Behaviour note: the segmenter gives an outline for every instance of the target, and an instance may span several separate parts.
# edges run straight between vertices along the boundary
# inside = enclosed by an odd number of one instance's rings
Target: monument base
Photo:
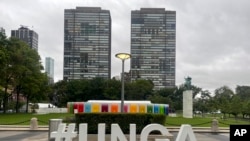
[[[183,92],[183,117],[186,118],[193,118],[193,91],[191,90],[187,90]]]

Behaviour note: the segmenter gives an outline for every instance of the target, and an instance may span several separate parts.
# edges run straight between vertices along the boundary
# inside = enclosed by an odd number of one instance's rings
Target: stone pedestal
[[[50,139],[50,136],[51,132],[56,131],[57,131],[60,123],[62,123],[62,119],[50,119],[49,122],[49,128],[48,137],[48,141],[53,141],[56,139]]]
[[[38,123],[37,118],[31,118],[30,123],[30,130],[37,130],[38,128]]]
[[[217,119],[213,119],[212,122],[211,127],[211,131],[213,134],[217,134],[218,132],[218,120]]]
[[[186,118],[193,118],[193,91],[191,90],[187,90],[183,92],[183,117]]]

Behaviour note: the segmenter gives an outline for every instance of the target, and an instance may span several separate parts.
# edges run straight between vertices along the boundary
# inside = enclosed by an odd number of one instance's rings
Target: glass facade
[[[163,8],[141,8],[140,10],[136,10],[131,12],[131,77],[132,81],[138,79],[144,79],[151,80],[154,84],[156,90],[163,88],[171,88],[175,86],[175,78],[176,56],[176,11],[167,11]]]
[[[49,78],[49,83],[52,84],[54,83],[54,59],[53,59],[50,57],[46,57],[45,60],[45,71],[47,74]]]
[[[111,18],[109,10],[103,10],[98,7],[76,7],[76,9],[65,9],[64,18],[64,71],[63,75],[65,80],[82,79],[91,79],[96,77],[100,77],[108,79],[111,78]]]
[[[11,30],[11,36],[14,37],[18,38],[18,39],[22,40],[28,44],[31,48],[36,50],[37,52],[38,50],[38,35],[35,31],[31,30],[25,26],[21,26],[18,30]]]

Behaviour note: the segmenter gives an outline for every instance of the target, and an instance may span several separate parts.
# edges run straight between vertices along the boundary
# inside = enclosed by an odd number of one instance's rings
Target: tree
[[[250,100],[250,86],[237,86],[236,89],[236,94],[240,96],[239,97],[243,100]]]
[[[176,110],[182,110],[183,106],[183,93],[186,89],[184,85],[183,84],[181,85],[178,87],[177,86],[175,92],[174,90],[174,95],[173,106],[175,109]],[[193,98],[196,97],[196,96],[202,89],[196,86],[192,85],[191,84],[191,89],[193,92]]]
[[[13,54],[12,58],[15,62],[13,65],[14,68],[15,66],[15,73],[13,79],[14,77],[14,83],[13,85],[15,89],[14,89],[17,96],[16,105],[17,106],[19,102],[19,96],[25,87],[24,86],[28,84],[26,83],[32,84],[34,87],[34,81],[27,81],[32,79],[29,78],[35,78],[37,83],[40,83],[39,80],[42,80],[35,77],[40,75],[43,68],[40,61],[40,57],[37,52],[33,49],[30,48],[26,43],[15,38],[10,38],[12,39],[11,46],[15,48],[15,52]],[[17,107],[16,106],[16,110],[17,114],[19,112],[19,108]],[[30,87],[26,87],[27,89],[31,89]]]
[[[49,98],[50,100],[55,106],[60,107],[66,107],[67,101],[68,101],[66,93],[67,89],[67,86],[68,82],[64,80],[62,80],[55,83],[56,84],[51,85],[52,90],[50,94],[49,92]]]
[[[109,79],[111,80],[107,80],[105,85],[104,94],[105,99],[112,100],[120,100],[121,98],[121,82],[115,79]]]
[[[125,88],[125,99],[130,100],[145,100],[151,95],[152,95],[153,88],[154,86],[152,82],[153,81],[147,80],[137,80],[135,81],[130,83],[126,83]]]
[[[67,100],[70,101],[84,101],[88,100],[92,97],[89,91],[91,89],[89,85],[89,81],[91,80],[86,80],[82,79],[84,80],[74,80],[70,81],[67,83],[66,92]]]
[[[4,90],[1,93],[1,97],[0,101],[3,101],[3,112],[6,113],[8,102],[8,97],[12,96],[11,95],[9,91],[12,87],[10,85],[12,84],[13,80],[13,71],[11,70],[14,70],[12,66],[13,62],[11,59],[12,52],[13,52],[12,48],[10,48],[10,39],[7,39],[6,36],[1,33],[0,34],[0,61],[1,63],[0,72],[2,75],[2,77],[0,77],[0,86],[2,86]]]
[[[89,84],[90,88],[89,86],[90,90],[89,92],[90,98],[89,96],[88,100],[101,100],[105,98],[103,94],[104,92],[105,84],[105,80],[104,78],[96,77],[98,78],[94,78],[90,80]]]
[[[230,104],[230,100],[234,94],[234,92],[227,86],[223,86],[215,90],[215,94],[214,98],[216,101],[217,104],[218,102],[218,107],[224,115],[225,118],[227,116],[225,115],[230,113],[230,108],[229,110]]]
[[[150,96],[149,99],[151,102],[156,103],[167,104],[172,105],[173,102],[172,101],[169,97],[165,97],[157,93],[155,94]]]
[[[16,111],[17,113],[19,109],[18,105],[20,105],[19,102],[19,96],[20,94],[24,89],[26,87],[26,89],[33,89],[29,86],[25,86],[28,84],[28,83],[32,85],[34,83],[29,83],[30,77],[41,74],[41,72],[42,66],[40,61],[40,57],[36,51],[32,49],[24,42],[16,38],[7,38],[1,34],[0,37],[0,62],[1,67],[0,72],[1,73],[3,77],[1,77],[0,82],[0,86],[1,84],[4,88],[4,93],[2,94],[4,114],[6,112],[8,100],[8,97],[10,97],[12,93],[15,93],[17,98],[16,103]]]
[[[160,103],[169,104],[171,109],[174,109],[174,102],[176,99],[175,92],[176,88],[165,88],[163,89],[162,89],[155,91],[154,92],[148,99],[152,102],[156,103]]]
[[[243,101],[242,106],[242,113],[244,119],[245,117],[246,116],[250,116],[250,101]]]
[[[237,95],[233,95],[230,102],[230,108],[229,106],[230,112],[233,116],[234,114],[235,119],[237,119],[238,114],[242,112],[242,103],[239,96]]]
[[[21,92],[25,95],[27,100],[26,103],[26,113],[28,113],[28,107],[30,100],[33,103],[43,100],[46,100],[48,95],[51,91],[51,90],[48,84],[48,79],[47,74],[43,73],[35,73],[29,74],[29,78],[28,76],[24,81],[24,84],[23,84]]]
[[[204,117],[204,113],[209,112],[210,109],[208,105],[209,105],[209,102],[211,98],[211,94],[210,96],[211,93],[207,90],[203,91],[202,89],[199,99],[198,97],[194,102],[194,107],[195,111],[200,111],[202,115],[202,117]]]

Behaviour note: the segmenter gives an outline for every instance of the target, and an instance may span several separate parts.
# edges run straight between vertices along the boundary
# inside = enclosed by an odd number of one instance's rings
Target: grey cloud
[[[20,24],[34,26],[34,30],[39,33],[39,53],[43,59],[48,56],[55,59],[55,80],[62,80],[63,58],[63,25],[64,9],[74,8],[77,6],[88,6],[101,7],[104,9],[110,10],[112,21],[112,76],[121,74],[121,61],[114,56],[119,52],[130,52],[130,18],[131,10],[136,10],[145,7],[154,7],[163,8],[176,11],[177,15],[177,33],[176,48],[177,46],[176,84],[178,85],[184,82],[184,77],[190,75],[193,79],[193,84],[202,88],[212,90],[224,85],[227,85],[234,89],[236,85],[249,85],[250,67],[249,68],[250,56],[250,43],[249,39],[250,29],[249,25],[250,21],[250,1],[246,0],[211,0],[207,1],[195,0],[120,0],[43,0],[36,1],[32,0],[24,0],[20,1],[12,0],[0,0],[0,16],[1,18],[0,25],[6,29],[7,35],[10,35],[10,30],[18,28]],[[125,64],[125,70],[129,72],[130,60],[127,60]]]

